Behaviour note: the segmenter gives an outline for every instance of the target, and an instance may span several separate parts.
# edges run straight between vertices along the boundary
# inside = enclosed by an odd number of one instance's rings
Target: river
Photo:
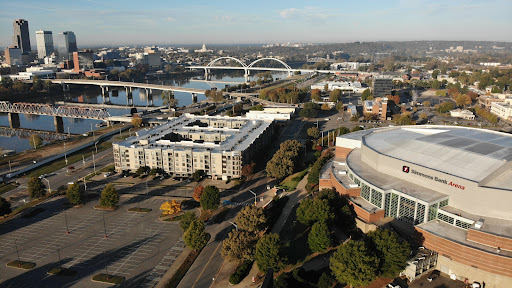
[[[149,80],[149,83],[201,89],[210,89],[215,86],[220,89],[224,88],[227,83],[217,83],[214,81],[231,82],[236,85],[244,81],[244,76],[238,76],[239,73],[230,73],[227,75],[225,74],[214,76],[214,80],[208,82],[187,81],[169,78]],[[103,103],[103,98],[99,87],[90,87],[86,89],[82,86],[73,86],[69,94],[65,96],[65,102],[96,103]],[[19,114],[20,122],[20,128],[48,131],[55,131],[54,118],[50,116],[31,115]],[[69,118],[63,118],[64,130],[65,133],[80,134],[88,132],[92,130],[98,129],[95,125],[102,121],[96,120]],[[24,151],[30,149],[29,140],[15,136],[0,136],[0,147],[6,150],[14,150],[18,152]],[[144,106],[149,105],[150,101],[145,92],[135,88],[132,93],[134,106]],[[121,89],[116,92],[109,91],[111,104],[126,105],[128,100],[125,90]],[[180,92],[175,92],[175,98],[178,99],[178,106],[187,106],[192,104],[192,98],[190,93]],[[107,108],[110,114],[114,116],[124,115],[130,113],[130,108],[123,109],[117,108]],[[163,101],[160,97],[161,91],[153,91],[152,100],[154,106],[163,106]],[[5,127],[9,127],[9,120],[7,114],[0,114],[0,126]],[[273,78],[286,78],[286,72],[280,73],[272,73]],[[198,102],[206,99],[203,94],[198,94]]]

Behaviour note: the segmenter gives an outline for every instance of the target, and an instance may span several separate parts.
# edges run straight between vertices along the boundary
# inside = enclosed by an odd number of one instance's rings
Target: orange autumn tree
[[[198,202],[199,202],[204,191],[204,187],[200,185],[199,185],[194,189],[193,198],[193,199],[197,201]]]

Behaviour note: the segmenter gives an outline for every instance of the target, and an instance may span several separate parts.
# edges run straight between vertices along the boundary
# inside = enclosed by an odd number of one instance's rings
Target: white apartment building
[[[321,82],[311,85],[311,89],[319,89],[323,91],[326,84],[328,85],[328,90],[331,91],[337,89],[342,91],[342,93],[361,93],[369,87],[362,87],[361,83],[359,82],[350,82],[346,81],[342,82],[332,81],[327,81],[325,82]]]
[[[256,152],[272,139],[272,121],[266,120],[247,119],[240,117],[214,116],[197,116],[190,114],[184,114],[156,128],[138,131],[135,136],[129,138],[122,142],[113,144],[115,171],[128,170],[136,171],[139,167],[146,166],[150,168],[162,168],[165,172],[173,173],[174,177],[189,177],[197,170],[203,170],[205,174],[215,179],[221,179],[237,178],[241,177],[241,170],[243,165],[249,163]]]
[[[509,102],[492,102],[491,105],[491,113],[492,113],[503,119],[508,120],[512,120],[512,104]]]
[[[471,111],[458,108],[460,109],[451,110],[450,113],[451,117],[455,117],[464,119],[469,120],[473,120],[475,119],[475,115]]]

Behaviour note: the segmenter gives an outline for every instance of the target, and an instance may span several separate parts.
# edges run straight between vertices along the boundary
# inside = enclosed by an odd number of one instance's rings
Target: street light
[[[68,163],[66,151],[66,142],[64,142],[64,146],[65,158],[65,162],[67,166]]]
[[[236,229],[237,232],[238,230],[238,226],[234,223],[230,221],[227,222],[230,222]]]
[[[257,203],[257,197],[256,193],[255,193],[251,190],[247,190],[254,195],[254,204],[256,207]]]

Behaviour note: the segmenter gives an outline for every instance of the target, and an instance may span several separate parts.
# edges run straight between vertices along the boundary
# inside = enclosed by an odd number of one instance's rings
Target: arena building
[[[250,161],[256,152],[271,140],[273,128],[271,120],[248,119],[239,117],[215,116],[197,116],[189,114],[185,114],[155,128],[138,131],[135,136],[129,138],[122,142],[113,144],[115,171],[128,170],[134,171],[143,166],[151,168],[160,168],[167,172],[172,173],[174,177],[189,177],[197,170],[203,170],[208,175],[215,179],[240,178],[242,166]]]
[[[373,129],[337,136],[335,157],[322,168],[320,179],[320,188],[334,188],[349,199],[360,221],[364,223],[379,223],[391,218],[411,225],[422,235],[424,247],[438,253],[437,269],[461,280],[485,282],[488,287],[512,287],[512,135],[493,131],[463,127],[441,126],[405,126]]]

